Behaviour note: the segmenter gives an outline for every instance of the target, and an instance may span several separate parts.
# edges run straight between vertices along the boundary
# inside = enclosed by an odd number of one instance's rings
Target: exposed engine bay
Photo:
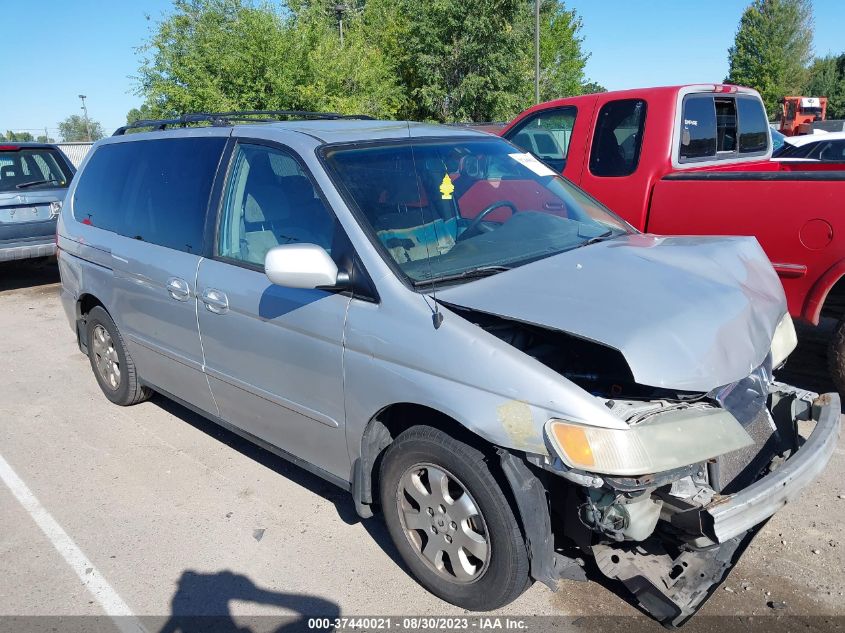
[[[573,468],[554,456],[549,460],[533,459],[535,465],[559,476],[546,479],[556,550],[576,544],[581,553],[593,557],[600,573],[622,582],[644,610],[668,627],[678,626],[694,614],[726,577],[732,567],[771,513],[761,515],[759,521],[728,524],[715,516],[719,507],[737,506],[737,499],[786,465],[805,441],[798,433],[797,420],[819,419],[818,395],[774,382],[770,357],[744,379],[704,393],[675,391],[637,384],[622,354],[610,347],[569,334],[476,311],[451,307],[465,318],[562,375],[586,391],[603,400],[611,413],[632,429],[675,420],[674,435],[684,434],[686,420],[711,414],[730,415],[734,427],[737,421],[748,436],[741,448],[684,466],[650,475],[612,476]],[[554,500],[565,498],[567,503],[559,504]]]

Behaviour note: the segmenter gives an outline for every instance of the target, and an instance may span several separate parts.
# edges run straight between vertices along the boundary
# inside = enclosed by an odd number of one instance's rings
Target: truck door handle
[[[215,289],[210,288],[203,291],[201,298],[202,301],[210,312],[217,314],[225,313],[229,307],[228,299],[225,293]]]
[[[169,294],[172,298],[178,301],[186,301],[190,295],[190,290],[189,286],[185,280],[173,277],[167,280],[166,287]]]

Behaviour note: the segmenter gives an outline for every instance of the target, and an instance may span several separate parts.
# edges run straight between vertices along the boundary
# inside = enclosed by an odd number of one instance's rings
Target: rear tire
[[[841,394],[845,394],[845,316],[838,323],[835,328],[828,347],[828,365],[829,373],[837,390]]]
[[[105,396],[113,403],[123,406],[133,405],[148,399],[152,394],[152,390],[140,384],[135,367],[117,327],[107,312],[101,306],[95,306],[87,315],[86,330],[89,360],[96,379]]]
[[[493,610],[512,602],[530,586],[529,563],[524,538],[510,505],[483,454],[478,450],[437,429],[426,426],[416,426],[405,431],[386,449],[380,468],[380,499],[386,525],[393,541],[404,561],[420,584],[441,599],[474,612]]]

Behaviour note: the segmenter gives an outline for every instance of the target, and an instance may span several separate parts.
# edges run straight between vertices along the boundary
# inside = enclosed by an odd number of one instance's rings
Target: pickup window
[[[680,163],[713,160],[734,159],[742,155],[764,154],[768,146],[768,123],[761,103],[755,98],[748,96],[715,96],[703,95],[689,95],[684,98],[681,125]]]
[[[613,177],[630,175],[636,170],[639,160],[645,119],[646,107],[645,101],[637,99],[611,101],[602,107],[599,113],[592,145],[589,165],[591,173],[596,176]]]
[[[565,168],[569,144],[577,113],[576,107],[571,106],[545,110],[528,117],[519,125],[508,133],[507,139],[519,147],[529,152],[547,164],[560,174]]]

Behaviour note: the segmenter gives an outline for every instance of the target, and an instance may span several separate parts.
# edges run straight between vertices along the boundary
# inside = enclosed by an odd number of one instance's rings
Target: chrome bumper
[[[812,418],[816,420],[816,426],[806,442],[778,469],[744,489],[732,495],[717,498],[704,508],[702,518],[704,531],[718,543],[722,543],[754,527],[770,517],[787,503],[800,495],[803,490],[813,482],[826,466],[836,448],[840,430],[841,403],[838,393],[829,393],[819,396],[813,403]]]

